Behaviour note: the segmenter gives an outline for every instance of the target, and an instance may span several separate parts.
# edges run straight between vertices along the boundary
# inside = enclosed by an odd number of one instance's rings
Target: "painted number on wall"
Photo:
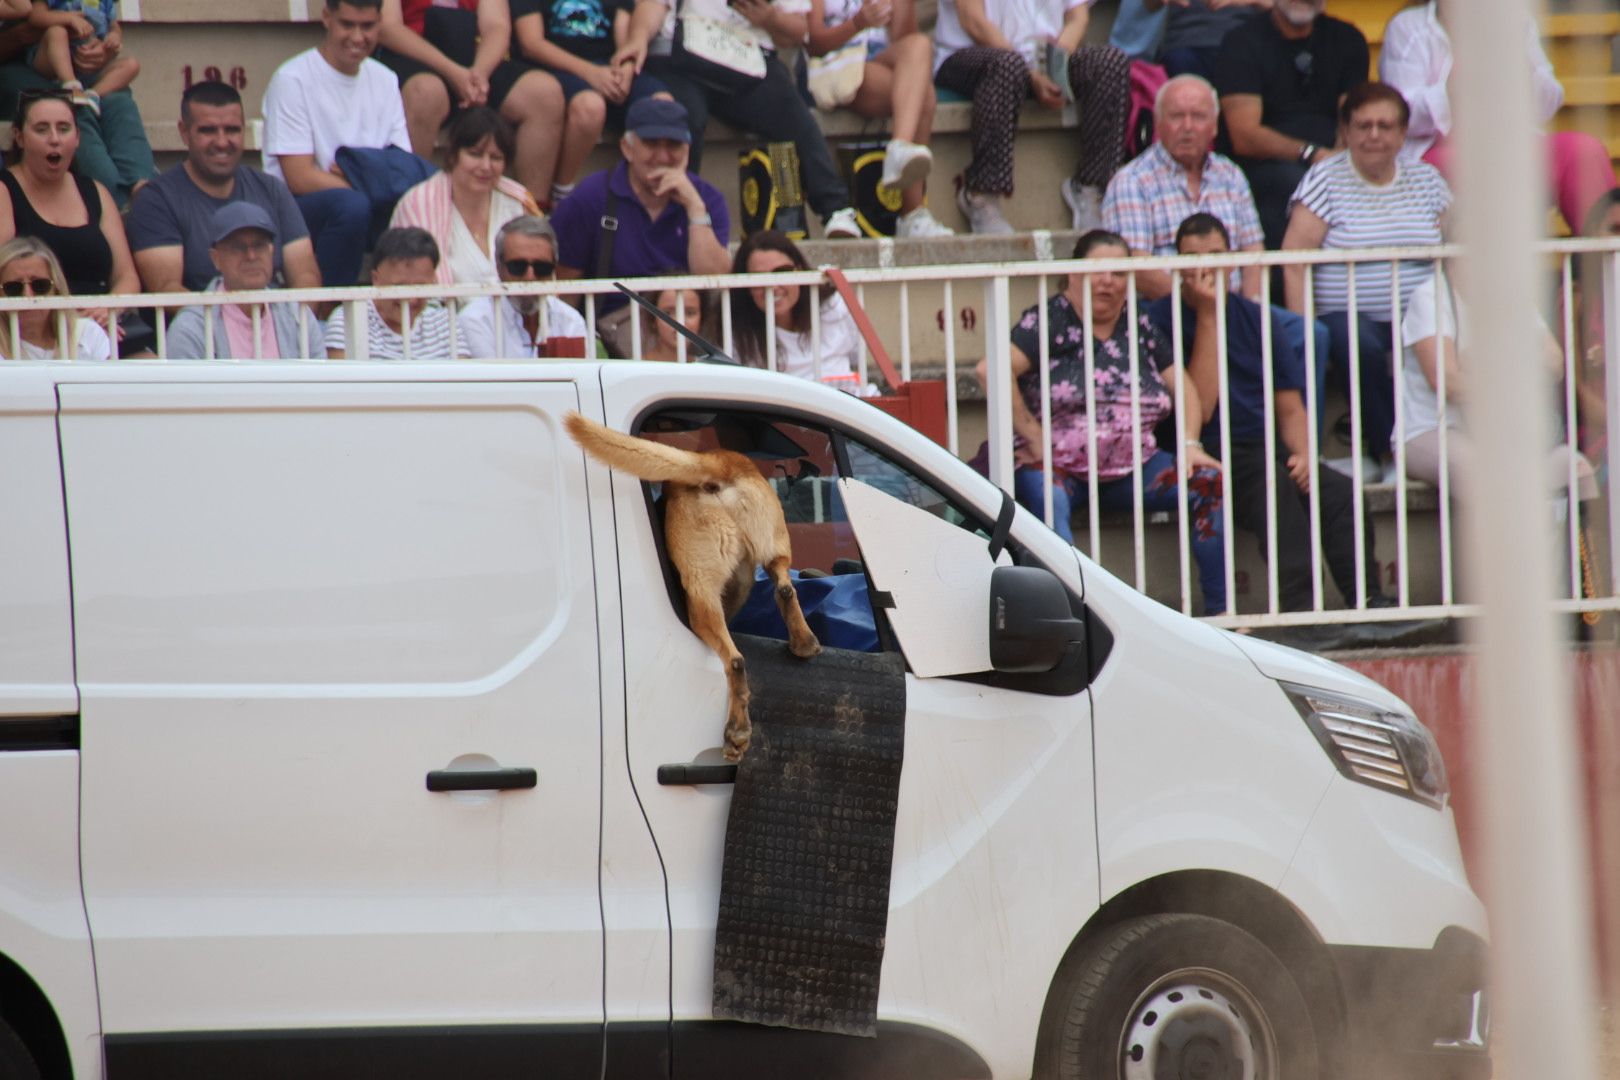
[[[247,84],[244,66],[235,66],[224,72],[220,67],[212,65],[204,67],[198,72],[190,64],[182,66],[183,88],[189,90],[195,82],[206,81],[223,81],[239,91],[245,89]]]
[[[977,322],[976,310],[970,306],[964,306],[958,314],[961,327],[964,331],[972,331]],[[944,309],[936,309],[936,324],[942,333],[946,330]]]

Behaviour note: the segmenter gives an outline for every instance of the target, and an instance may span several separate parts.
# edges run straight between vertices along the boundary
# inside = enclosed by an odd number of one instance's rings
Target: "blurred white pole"
[[[1451,86],[1456,125],[1460,238],[1468,251],[1462,296],[1470,316],[1465,361],[1470,387],[1466,421],[1474,433],[1478,490],[1463,493],[1470,585],[1484,606],[1477,624],[1477,673],[1486,780],[1481,791],[1487,826],[1487,900],[1491,908],[1494,1013],[1499,1049],[1494,1074],[1510,1079],[1596,1080],[1595,994],[1589,872],[1566,650],[1549,604],[1554,578],[1553,525],[1545,451],[1550,444],[1547,373],[1536,344],[1535,313],[1542,266],[1532,247],[1545,222],[1545,167],[1532,113],[1534,98],[1526,51],[1527,21],[1538,12],[1532,0],[1449,0],[1446,7],[1457,60]]]

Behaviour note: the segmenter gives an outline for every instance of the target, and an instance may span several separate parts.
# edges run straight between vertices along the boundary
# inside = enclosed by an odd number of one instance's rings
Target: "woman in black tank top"
[[[70,171],[80,138],[72,106],[59,94],[23,95],[13,129],[13,147],[10,167],[0,174],[0,242],[15,236],[33,236],[48,245],[58,258],[73,294],[85,296],[140,292],[140,286],[119,215],[102,185]],[[85,312],[105,326],[105,311]]]

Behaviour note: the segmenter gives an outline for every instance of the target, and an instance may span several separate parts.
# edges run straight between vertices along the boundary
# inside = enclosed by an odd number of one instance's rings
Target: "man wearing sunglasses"
[[[251,305],[192,306],[182,309],[170,325],[167,336],[167,355],[173,359],[231,359],[236,360],[301,358],[324,355],[321,326],[312,313],[291,302]],[[242,201],[225,203],[211,218],[209,255],[218,274],[205,291],[259,291],[272,288],[277,231],[269,213],[257,204]]]
[[[1309,166],[1341,148],[1336,111],[1346,92],[1369,79],[1369,49],[1364,35],[1352,24],[1323,14],[1328,0],[1276,0],[1268,16],[1256,18],[1230,32],[1222,41],[1212,80],[1220,96],[1224,135],[1220,149],[1235,158],[1248,176],[1268,250],[1280,248],[1287,226],[1289,200]]]
[[[557,297],[529,294],[479,298],[470,303],[461,316],[460,327],[469,355],[474,358],[531,359],[545,357],[582,357],[586,355],[587,326],[581,314]],[[494,244],[495,263],[502,283],[522,284],[555,280],[556,236],[550,224],[542,218],[526,215],[508,221],[498,232]]]

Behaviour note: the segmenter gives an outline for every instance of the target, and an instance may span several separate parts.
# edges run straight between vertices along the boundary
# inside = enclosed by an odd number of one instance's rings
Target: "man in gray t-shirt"
[[[200,291],[217,274],[209,252],[214,214],[223,206],[240,200],[263,208],[275,225],[276,244],[274,267],[289,288],[319,287],[322,282],[304,220],[285,182],[242,164],[244,115],[239,94],[224,82],[195,83],[182,97],[180,131],[187,148],[187,159],[142,188],[124,223],[143,288],[149,292]]]

